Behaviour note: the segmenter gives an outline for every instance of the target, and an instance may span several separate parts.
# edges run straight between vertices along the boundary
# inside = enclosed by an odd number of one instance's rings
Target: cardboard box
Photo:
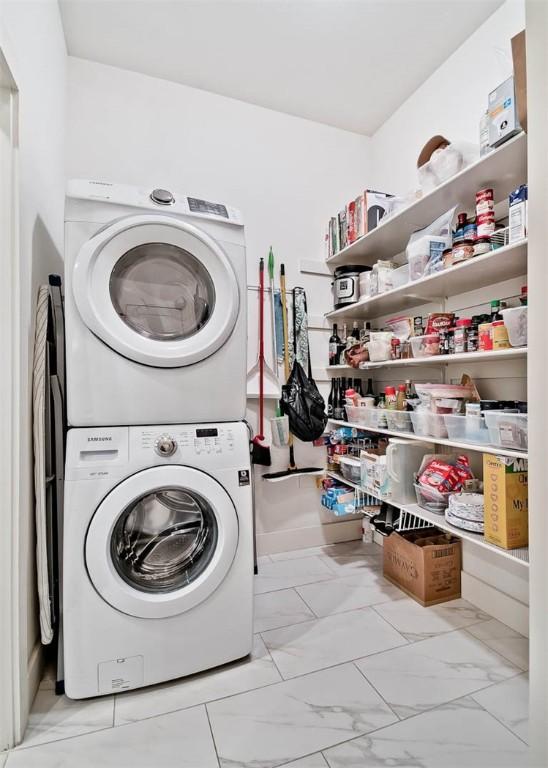
[[[518,118],[523,130],[527,132],[527,93],[526,70],[526,39],[525,30],[523,30],[512,38],[511,42],[515,88]]]
[[[484,453],[483,462],[484,501],[485,506],[484,515],[485,528],[484,535],[486,540],[503,548],[510,549],[527,546],[528,542],[528,473],[527,460]]]
[[[521,128],[518,117],[514,89],[514,77],[512,76],[502,83],[493,91],[489,94],[488,101],[489,127],[489,143],[491,147],[497,147],[521,131]]]
[[[402,533],[393,533],[383,540],[383,576],[399,587],[423,606],[433,605],[461,597],[461,541],[454,536],[436,530],[433,535],[432,529]]]

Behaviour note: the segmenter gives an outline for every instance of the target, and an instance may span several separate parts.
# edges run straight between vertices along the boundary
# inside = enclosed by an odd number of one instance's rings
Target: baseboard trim
[[[264,555],[290,551],[298,549],[361,539],[362,533],[362,523],[361,518],[347,521],[336,522],[322,525],[257,534],[257,555]]]
[[[474,605],[526,637],[529,637],[529,609],[527,605],[505,594],[494,587],[463,571],[461,575],[461,585],[462,597]]]

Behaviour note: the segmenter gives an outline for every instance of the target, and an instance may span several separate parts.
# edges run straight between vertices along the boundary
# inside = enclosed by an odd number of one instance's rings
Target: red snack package
[[[447,330],[453,326],[454,318],[454,313],[430,313],[427,319],[427,323],[425,333],[426,335],[436,333]]]

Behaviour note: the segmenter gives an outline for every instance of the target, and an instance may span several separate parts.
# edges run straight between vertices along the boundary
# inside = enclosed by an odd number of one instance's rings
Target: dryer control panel
[[[200,455],[232,453],[234,449],[235,436],[233,428],[228,423],[227,425],[205,426],[191,426],[187,425],[183,427],[176,425],[159,429],[154,427],[147,428],[143,427],[139,429],[140,435],[139,444],[141,448],[152,451],[158,456],[165,458],[171,457],[178,453],[187,457],[191,454]]]

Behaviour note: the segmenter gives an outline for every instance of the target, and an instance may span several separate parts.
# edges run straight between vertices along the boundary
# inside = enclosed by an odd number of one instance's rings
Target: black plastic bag
[[[325,403],[311,375],[307,376],[299,362],[295,361],[287,384],[282,387],[282,395],[281,404],[283,413],[288,416],[290,431],[299,439],[306,442],[312,442],[323,434],[327,421],[325,410]]]

